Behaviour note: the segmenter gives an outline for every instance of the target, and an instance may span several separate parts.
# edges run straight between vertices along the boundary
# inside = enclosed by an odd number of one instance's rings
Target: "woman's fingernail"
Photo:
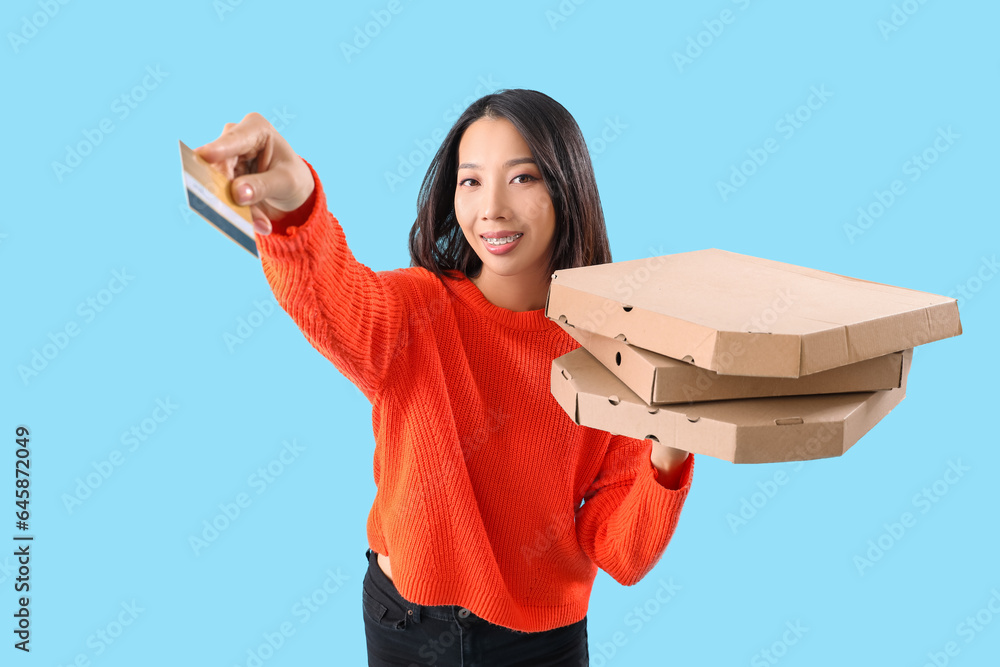
[[[252,199],[253,195],[253,189],[250,184],[245,183],[237,187],[237,201],[241,203],[247,202]]]
[[[258,219],[254,221],[254,226],[257,233],[264,235],[269,235],[272,231],[272,226],[270,222],[271,221]]]

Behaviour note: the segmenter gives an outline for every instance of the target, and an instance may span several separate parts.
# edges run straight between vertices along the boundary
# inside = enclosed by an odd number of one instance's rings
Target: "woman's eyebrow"
[[[522,157],[518,158],[514,158],[504,163],[503,167],[504,169],[521,164],[528,163],[534,164],[535,160],[531,157]],[[476,169],[480,167],[480,165],[473,163],[463,163],[458,166],[458,169],[462,169],[467,168],[472,169]]]

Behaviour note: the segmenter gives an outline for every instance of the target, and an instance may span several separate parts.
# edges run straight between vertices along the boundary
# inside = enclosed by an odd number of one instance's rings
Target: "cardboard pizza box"
[[[725,375],[773,377],[798,377],[881,356],[962,333],[956,299],[715,249],[707,250],[561,270],[553,273],[545,306],[546,317]]]
[[[554,360],[551,369],[551,393],[574,423],[640,439],[654,439],[663,444],[737,463],[787,462],[841,456],[904,399],[913,350],[903,351],[902,380],[899,388],[869,392],[783,397],[733,399],[681,405],[649,406],[584,348],[580,347]]]
[[[644,401],[651,404],[670,404],[743,398],[873,391],[900,387],[902,380],[902,351],[795,378],[783,378],[722,375],[627,343],[560,322],[561,327]]]

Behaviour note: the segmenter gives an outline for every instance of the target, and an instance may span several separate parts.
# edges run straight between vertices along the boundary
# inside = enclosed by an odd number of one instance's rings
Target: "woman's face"
[[[551,198],[527,143],[511,122],[505,119],[482,118],[469,125],[459,143],[457,182],[454,202],[456,218],[467,240],[484,264],[479,279],[489,274],[496,276],[537,275],[540,281],[548,278],[548,264],[554,247],[555,213]]]

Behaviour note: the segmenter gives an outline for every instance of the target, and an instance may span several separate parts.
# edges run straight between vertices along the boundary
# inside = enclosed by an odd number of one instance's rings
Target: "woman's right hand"
[[[249,205],[255,230],[261,234],[269,234],[272,229],[271,220],[278,220],[303,205],[309,198],[315,186],[312,175],[308,167],[265,117],[252,111],[238,124],[226,123],[222,134],[215,140],[193,150],[232,182],[231,193],[237,204]]]

